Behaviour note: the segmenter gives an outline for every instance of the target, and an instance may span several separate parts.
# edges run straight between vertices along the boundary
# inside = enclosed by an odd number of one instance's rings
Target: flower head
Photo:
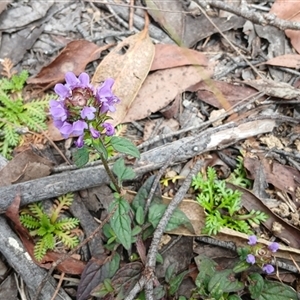
[[[114,126],[112,124],[108,123],[103,123],[102,125],[106,130],[106,134],[107,136],[111,136],[114,135],[115,131]]]
[[[268,274],[269,274],[273,273],[275,269],[274,268],[273,266],[269,264],[265,264],[262,269],[263,269],[264,272]]]
[[[256,244],[257,242],[257,237],[254,235],[252,235],[248,237],[248,244],[252,246]]]
[[[246,260],[248,263],[253,265],[255,263],[256,259],[254,255],[250,254],[248,254],[246,258]]]
[[[279,249],[279,244],[275,242],[271,243],[268,247],[269,250],[274,253]]]

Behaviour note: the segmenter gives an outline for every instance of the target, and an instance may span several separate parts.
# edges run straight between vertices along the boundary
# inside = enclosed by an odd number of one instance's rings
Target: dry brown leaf
[[[188,65],[195,65],[208,66],[208,60],[205,54],[201,52],[191,49],[180,47],[176,45],[166,44],[156,44],[155,47],[155,54],[151,68],[151,71],[170,68]]]
[[[266,64],[274,66],[280,66],[290,68],[300,69],[300,55],[298,54],[286,54],[284,55],[283,55],[272,58],[262,64]]]
[[[65,75],[66,72],[71,71],[78,76],[82,72],[85,70],[86,65],[90,62],[99,58],[101,52],[111,47],[113,45],[106,45],[101,47],[91,42],[84,40],[77,40],[69,43],[50,64],[42,68],[42,70],[34,77],[27,80],[27,84],[52,85],[64,81]]]
[[[141,86],[148,74],[153,60],[155,48],[145,28],[143,31],[127,38],[117,45],[103,60],[97,68],[92,79],[92,85],[97,86],[108,78],[113,78],[115,81],[113,88],[113,92],[119,97],[121,101],[117,107],[117,111],[110,116],[113,118],[110,122],[116,125],[122,123],[124,118],[125,117]]]
[[[221,101],[219,101],[219,96],[214,91],[222,91],[223,96],[225,97],[231,107],[235,105],[242,100],[253,95],[257,93],[255,89],[248,87],[236,85],[222,81],[218,81],[212,80],[212,85],[209,86],[203,81],[192,86],[187,90],[193,92],[197,92],[198,98],[207,103],[215,107],[220,108],[224,108]],[[213,90],[212,88],[213,85]]]
[[[34,153],[29,149],[14,157],[0,172],[0,186],[4,186],[9,185],[16,181],[21,182],[28,180],[44,177],[50,174],[50,171],[52,166],[52,162],[45,158],[39,156]]]
[[[300,20],[300,1],[290,0],[276,0],[273,5],[270,11],[270,13],[271,13],[275,14],[278,18],[286,20],[295,22],[299,22]],[[294,30],[287,29],[285,32],[286,36],[289,37],[293,46],[297,51],[299,54],[300,52],[300,31],[298,30]]]
[[[208,69],[198,66],[183,66],[185,67],[180,67],[158,71],[148,76],[144,83],[131,107],[123,121],[124,123],[142,119],[150,115],[151,113],[156,112],[167,106],[170,102],[174,100],[178,94],[186,90],[190,86],[195,84],[203,80],[209,79],[213,73],[212,69]]]

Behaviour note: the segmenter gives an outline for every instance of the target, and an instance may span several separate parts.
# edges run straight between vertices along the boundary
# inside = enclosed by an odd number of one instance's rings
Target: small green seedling
[[[236,167],[231,174],[227,180],[229,182],[235,185],[240,186],[247,189],[251,188],[252,184],[252,181],[248,179],[247,180],[246,174],[247,176],[243,163],[243,159],[240,155],[238,158],[237,156],[237,163]]]
[[[66,194],[66,195],[59,197],[55,202],[52,208],[52,211],[50,216],[44,212],[41,202],[35,203],[28,205],[28,212],[22,213],[20,217],[20,220],[24,227],[30,230],[30,234],[34,237],[37,237],[37,241],[34,248],[34,255],[38,262],[42,260],[48,250],[54,249],[59,241],[62,242],[65,247],[70,248],[74,248],[79,242],[78,237],[73,235],[70,230],[78,226],[79,222],[78,218],[63,218],[59,219],[59,215],[64,211],[69,208],[73,200],[73,194]]]
[[[196,192],[200,192],[196,199],[205,210],[206,216],[206,223],[203,231],[209,235],[218,233],[222,227],[227,227],[243,233],[251,234],[252,232],[249,223],[252,222],[259,224],[267,219],[267,215],[265,213],[253,210],[249,214],[243,215],[240,213],[241,205],[241,192],[237,190],[233,191],[232,189],[226,187],[226,181],[217,179],[216,171],[212,168],[208,167],[206,176],[204,176],[200,173],[193,178],[192,185]]]
[[[30,131],[39,132],[46,129],[46,108],[49,104],[49,99],[47,98],[40,100],[33,101],[25,103],[24,99],[22,97],[22,90],[28,77],[28,71],[23,71],[17,75],[12,75],[11,79],[5,78],[0,79],[0,152],[5,158],[10,158],[11,151],[21,142],[21,134]]]

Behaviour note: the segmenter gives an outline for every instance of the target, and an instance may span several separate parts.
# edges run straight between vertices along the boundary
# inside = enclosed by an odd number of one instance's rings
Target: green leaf
[[[157,263],[161,263],[162,264],[164,260],[161,254],[159,253],[157,253],[156,256],[156,261]]]
[[[233,268],[233,272],[238,273],[242,272],[250,268],[250,264],[245,261],[247,260],[244,260],[240,262]]]
[[[179,274],[173,278],[171,280],[169,283],[169,293],[171,296],[175,295],[175,294],[178,290],[186,274],[187,274],[191,271],[187,270]]]
[[[241,300],[243,299],[239,296],[235,294],[231,295],[228,297],[228,300]]]
[[[137,235],[142,231],[142,227],[141,227],[137,225],[132,229],[132,237],[136,236]]]
[[[145,221],[144,212],[143,208],[140,206],[139,206],[136,211],[135,215],[136,221],[139,225],[143,225]]]
[[[134,178],[135,177],[135,173],[131,167],[129,167],[125,166],[125,163],[123,158],[120,158],[115,162],[113,166],[113,170],[114,174],[118,177],[119,182],[121,182],[125,180],[130,180]]]
[[[225,270],[219,271],[214,274],[211,278],[208,284],[208,289],[212,297],[217,298],[217,299],[225,293],[236,292],[243,289],[244,288],[244,284],[243,283],[238,281],[235,277],[235,275],[231,269],[227,269]]]
[[[119,268],[120,264],[120,255],[116,252],[115,251],[114,255],[109,263],[108,268],[108,272],[107,276],[108,278],[112,278],[115,273],[116,273]]]
[[[264,285],[264,281],[263,277],[259,274],[257,273],[253,273],[248,276],[249,284],[248,288],[250,292],[252,300],[253,299],[258,299],[260,295],[262,292]]]
[[[165,231],[171,231],[177,228],[182,225],[184,226],[192,232],[194,232],[193,228],[189,220],[183,212],[178,209],[176,209],[173,213],[165,229]],[[163,204],[152,203],[149,209],[148,219],[151,224],[152,224],[154,228],[156,228],[167,207],[167,205]]]
[[[89,153],[87,147],[83,147],[76,150],[73,155],[74,162],[77,167],[82,167],[88,163],[89,159]]]
[[[130,207],[127,201],[121,198],[120,200],[114,201],[114,205],[117,205],[117,208],[114,213],[110,220],[110,224],[118,239],[127,251],[128,250],[130,249],[132,240],[131,239],[132,235],[131,228],[131,220],[129,216]]]
[[[298,300],[297,292],[290,287],[290,286],[283,284],[279,282],[273,282],[265,280],[264,282],[264,286],[262,291],[258,298],[254,299],[257,300]]]
[[[138,158],[140,157],[140,153],[136,146],[130,141],[128,139],[121,137],[117,136],[113,136],[110,142],[112,147],[117,151],[121,153],[127,154],[132,156]]]
[[[169,265],[166,270],[165,277],[165,281],[168,283],[170,283],[171,279],[173,276],[175,271],[176,265],[176,263],[173,263]]]
[[[215,273],[215,267],[217,264],[211,259],[207,257],[202,255],[198,255],[198,256],[194,258],[196,264],[199,271],[199,274],[197,275],[195,283],[198,288],[202,287],[203,286],[206,288],[208,284],[210,279]]]

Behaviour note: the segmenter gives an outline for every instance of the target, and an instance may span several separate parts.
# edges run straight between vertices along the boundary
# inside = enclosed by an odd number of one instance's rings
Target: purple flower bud
[[[83,141],[84,135],[80,135],[77,140],[76,142],[75,140],[75,143],[76,147],[81,148],[82,148],[84,144],[84,139]]]
[[[114,135],[115,131],[114,126],[112,124],[108,123],[103,123],[102,125],[106,130],[106,134],[107,136],[111,136]]]
[[[75,136],[79,136],[83,135],[84,129],[87,129],[88,127],[87,123],[81,120],[79,120],[73,123],[73,130],[72,134]]]
[[[268,274],[269,274],[273,273],[275,269],[274,268],[273,266],[269,264],[265,264],[262,269],[263,269],[264,272]]]
[[[255,263],[256,259],[254,255],[250,254],[248,254],[246,258],[246,260],[248,263],[253,265]]]
[[[67,122],[64,122],[62,126],[59,130],[60,130],[60,132],[65,139],[67,138],[72,134],[73,130],[73,125]]]
[[[256,244],[257,242],[257,237],[254,235],[252,235],[248,237],[248,244],[252,246]]]
[[[93,138],[96,139],[100,137],[100,132],[95,129],[90,125],[90,132]]]
[[[54,120],[58,120],[65,121],[67,118],[67,112],[64,107],[62,101],[50,100],[50,112]]]
[[[271,243],[268,247],[269,250],[274,253],[279,249],[279,244],[275,242]]]
[[[93,120],[95,117],[96,108],[92,107],[89,107],[85,106],[82,110],[80,115],[83,119],[87,118],[89,120]]]
[[[63,99],[67,98],[71,96],[71,93],[70,89],[66,86],[60,83],[59,83],[55,85],[54,90],[57,95],[62,99]]]

